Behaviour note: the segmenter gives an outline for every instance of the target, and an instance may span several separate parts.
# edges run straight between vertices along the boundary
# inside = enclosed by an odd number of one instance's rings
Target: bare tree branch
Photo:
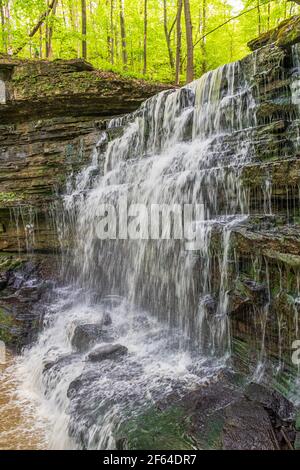
[[[28,40],[25,42],[20,46],[19,46],[13,54],[13,55],[17,55],[27,44],[29,39],[33,37],[42,25],[46,18],[48,17],[56,3],[56,0],[52,0],[47,9],[40,17],[37,24],[34,27],[31,31],[28,36]]]
[[[219,25],[213,29],[209,31],[195,42],[193,47],[194,47],[205,38],[209,35],[221,28],[230,22],[248,13],[257,9],[257,6],[255,6],[236,15],[230,18],[223,23]],[[274,0],[268,0],[263,3],[261,3],[261,6],[267,5],[268,4]],[[291,1],[295,1],[299,4],[300,4],[300,0],[288,0]]]

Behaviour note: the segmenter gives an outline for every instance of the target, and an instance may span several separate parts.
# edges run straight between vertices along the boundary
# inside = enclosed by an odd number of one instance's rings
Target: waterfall
[[[112,120],[102,133],[93,154],[90,166],[70,181],[63,199],[63,212],[56,217],[61,239],[69,244],[69,254],[63,257],[66,274],[66,287],[57,289],[56,296],[45,315],[45,327],[37,344],[27,351],[19,364],[19,372],[24,378],[24,386],[39,403],[39,408],[51,421],[50,444],[55,447],[113,448],[117,446],[116,434],[124,419],[139,413],[174,391],[178,393],[214,375],[226,362],[231,346],[227,312],[227,298],[232,266],[231,234],[234,227],[244,222],[249,212],[247,191],[242,187],[240,175],[243,167],[255,157],[252,135],[256,122],[256,102],[244,63],[237,62],[208,73],[198,80],[183,88],[163,92],[146,101],[138,110],[130,115]],[[115,361],[89,362],[87,351],[74,351],[74,333],[78,325],[100,325],[104,332],[96,344],[119,343],[127,348],[128,354]],[[118,216],[111,239],[100,239],[98,235],[104,207],[114,207]],[[162,208],[170,218],[166,229],[152,219],[152,208]],[[184,236],[174,226],[186,215],[185,233],[194,237]],[[134,205],[142,210],[138,217],[132,210]],[[254,73],[256,65],[253,54],[251,65]],[[180,212],[185,204],[188,208],[185,214]],[[122,229],[122,236],[113,236]]]

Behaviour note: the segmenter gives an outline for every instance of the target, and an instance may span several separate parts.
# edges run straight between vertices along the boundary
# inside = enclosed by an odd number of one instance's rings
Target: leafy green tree
[[[300,0],[94,0],[0,0],[0,52],[27,58],[85,58],[96,67],[133,76],[179,84],[200,76],[208,70],[230,61],[237,60],[249,53],[246,43],[251,39],[273,27],[286,18],[300,13]]]

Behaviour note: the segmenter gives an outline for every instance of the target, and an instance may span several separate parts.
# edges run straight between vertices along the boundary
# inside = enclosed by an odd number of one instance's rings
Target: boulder
[[[107,359],[113,360],[118,358],[126,354],[128,351],[126,347],[119,344],[106,344],[108,345],[103,345],[98,347],[92,351],[91,352],[88,356],[88,360],[92,362],[98,362]]]
[[[249,401],[242,398],[227,407],[225,414],[226,417],[222,435],[223,449],[226,450],[275,450],[279,448],[274,435],[272,425],[268,414],[261,405]]]
[[[109,341],[106,330],[103,330],[103,324],[82,324],[75,327],[73,335],[71,339],[71,344],[74,349],[79,352],[84,352],[91,348],[95,344],[101,340],[104,341]]]
[[[295,409],[294,405],[281,394],[275,390],[271,390],[264,386],[256,383],[250,383],[246,388],[244,393],[247,398],[252,401],[258,403],[264,407],[271,414],[275,416],[284,421],[293,421],[295,416]]]

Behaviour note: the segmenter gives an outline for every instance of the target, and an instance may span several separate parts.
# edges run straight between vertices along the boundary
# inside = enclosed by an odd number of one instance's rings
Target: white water
[[[230,353],[230,337],[226,312],[228,283],[230,274],[231,252],[230,241],[232,228],[246,219],[248,211],[248,196],[240,182],[240,170],[253,156],[251,132],[256,123],[255,106],[252,90],[240,63],[233,63],[207,74],[182,90],[164,92],[146,101],[138,111],[124,118],[112,120],[109,128],[126,125],[122,136],[108,143],[104,155],[103,150],[108,139],[106,133],[102,134],[90,166],[77,177],[74,185],[70,184],[64,200],[64,211],[57,220],[62,240],[69,239],[76,248],[71,253],[72,263],[63,260],[70,286],[56,291],[56,298],[45,317],[45,328],[35,346],[24,354],[19,363],[18,375],[24,377],[23,390],[31,396],[40,414],[49,418],[49,440],[51,448],[114,448],[116,431],[124,419],[135,416],[172,393],[181,396],[186,390],[214,377]],[[129,201],[149,206],[154,203],[165,204],[200,203],[204,208],[201,220],[193,220],[192,224],[197,226],[200,243],[196,251],[187,251],[183,240],[97,240],[96,233],[99,205],[104,202],[114,202],[125,193]],[[101,323],[105,313],[110,313],[112,324],[105,329],[111,341],[128,347],[128,354],[117,361],[106,360],[96,365],[86,360],[87,354],[72,351],[71,340],[76,324]],[[211,240],[212,228],[216,229],[222,246],[221,255],[214,254]],[[71,383],[83,373],[80,389],[67,393]],[[58,360],[57,364],[43,372],[45,364]],[[219,276],[222,284],[215,286],[215,278]],[[212,307],[207,309],[207,300]]]

